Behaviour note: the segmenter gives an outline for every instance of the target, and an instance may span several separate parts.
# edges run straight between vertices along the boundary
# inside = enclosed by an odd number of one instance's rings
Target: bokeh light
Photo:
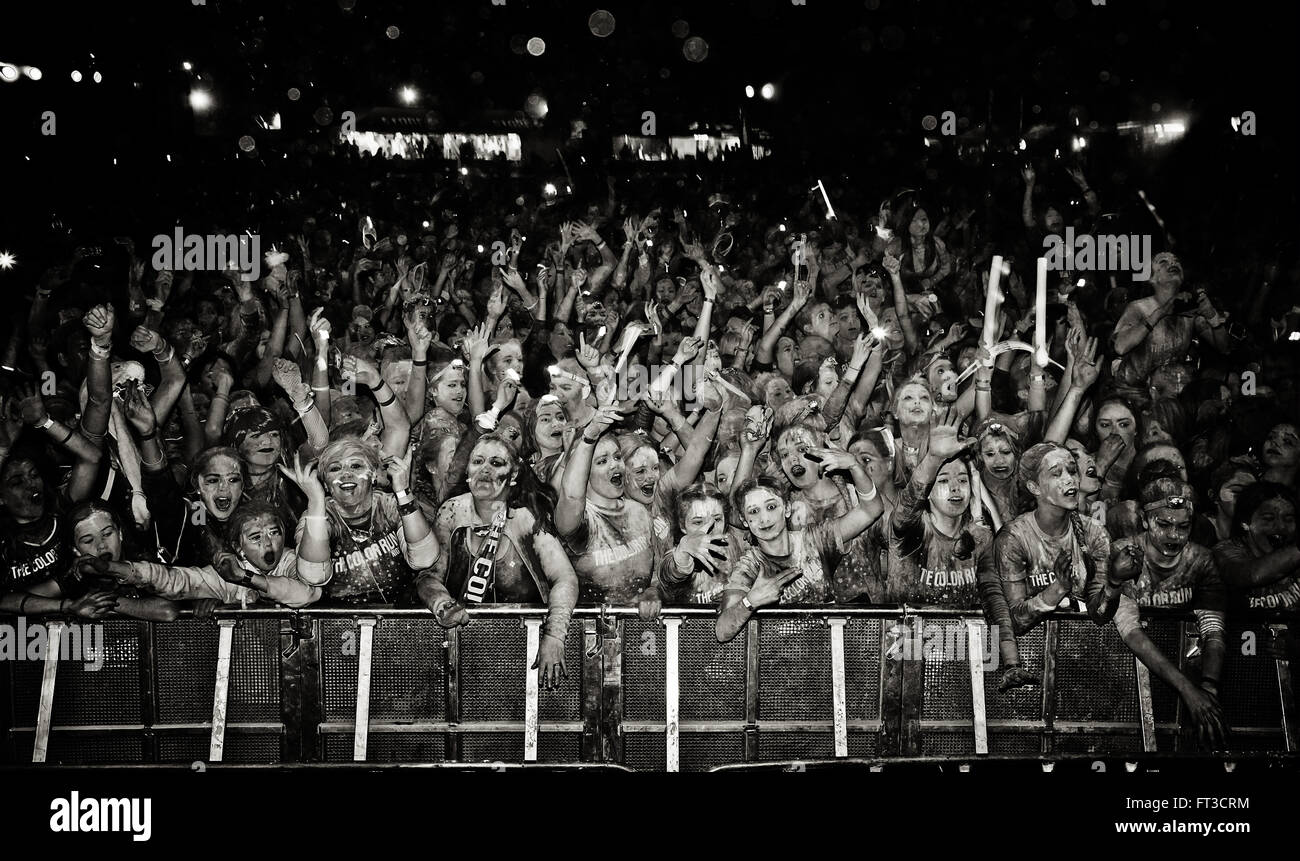
[[[683,45],[683,53],[687,60],[693,62],[701,62],[707,58],[709,50],[708,44],[703,38],[696,36],[692,36],[685,41]]]
[[[589,16],[588,27],[592,34],[598,37],[603,38],[610,36],[614,32],[615,26],[615,18],[611,13],[605,10],[597,10]]]
[[[540,56],[546,51],[546,45],[544,40],[539,37],[531,37],[526,44],[526,49],[529,54],[533,56]]]

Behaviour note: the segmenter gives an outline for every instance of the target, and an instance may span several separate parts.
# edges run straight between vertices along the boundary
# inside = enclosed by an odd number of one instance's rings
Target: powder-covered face
[[[758,540],[770,540],[778,538],[786,528],[786,509],[783,500],[767,488],[759,487],[746,493],[742,502],[742,513],[751,534]]]
[[[446,370],[438,380],[432,391],[434,403],[439,407],[452,415],[459,415],[464,406],[467,396],[467,388],[465,372],[461,370]]]
[[[1177,557],[1188,543],[1193,522],[1193,511],[1190,507],[1178,508],[1163,507],[1146,513],[1145,518],[1150,546],[1166,557]]]
[[[1001,435],[989,433],[985,435],[979,449],[983,469],[985,473],[999,480],[1005,480],[1011,477],[1015,469],[1015,452],[1009,442]]]
[[[969,469],[964,461],[954,460],[943,464],[929,495],[931,510],[949,517],[957,518],[963,515],[969,506],[971,498],[971,491]]]
[[[838,365],[824,363],[819,367],[817,384],[814,392],[824,399],[828,399],[839,385],[839,374]]]
[[[552,329],[549,341],[549,347],[554,357],[558,360],[566,357],[572,354],[574,350],[574,339],[567,325],[557,322]]]
[[[855,307],[846,307],[838,310],[835,314],[838,337],[843,341],[854,339],[860,334],[862,326],[861,316]]]
[[[805,328],[807,332],[832,341],[838,329],[838,324],[829,304],[822,302],[812,307],[808,323]]]
[[[734,475],[739,459],[737,455],[729,455],[719,460],[716,466],[715,473],[716,483],[720,491],[725,494],[730,494]]]
[[[945,391],[945,387],[952,389],[955,385],[957,374],[951,361],[945,358],[941,358],[932,361],[927,371],[927,378],[931,391],[941,393],[941,399],[956,400],[956,391]]]
[[[590,489],[600,496],[608,498],[622,498],[625,492],[625,466],[621,456],[617,442],[607,434],[597,445],[593,457],[589,480]]]
[[[681,525],[684,533],[691,536],[714,535],[720,535],[725,534],[726,526],[722,503],[716,499],[700,499],[691,502],[686,513],[685,521]]]
[[[848,449],[863,465],[868,475],[877,487],[883,486],[887,482],[892,483],[893,462],[886,452],[882,452],[870,439],[860,439],[851,443]]]
[[[794,399],[795,395],[788,380],[783,377],[774,377],[765,384],[765,399],[766,405],[775,410]]]
[[[238,548],[248,562],[264,574],[274,570],[283,555],[285,540],[283,531],[276,518],[268,514],[255,517],[242,524],[238,538]]]
[[[1039,491],[1033,495],[1038,497],[1039,505],[1050,505],[1069,511],[1078,510],[1079,481],[1078,468],[1074,456],[1067,450],[1053,450],[1046,455],[1040,464],[1035,483]]]
[[[1136,423],[1135,418],[1130,410],[1122,404],[1112,402],[1104,405],[1098,413],[1096,420],[1096,432],[1099,439],[1103,441],[1110,435],[1119,435],[1129,447],[1134,446],[1136,435]]]
[[[1294,425],[1283,423],[1273,427],[1266,438],[1262,451],[1262,462],[1267,468],[1287,468],[1294,467],[1300,459],[1300,438]]]
[[[1263,555],[1294,544],[1296,531],[1295,510],[1291,503],[1283,499],[1275,498],[1266,501],[1255,511],[1250,520],[1245,526],[1247,542],[1255,551],[1257,555]]]
[[[1097,470],[1094,456],[1078,441],[1071,438],[1064,443],[1074,456],[1080,477],[1080,492],[1086,498],[1092,497],[1101,490],[1101,478]]]
[[[225,455],[219,455],[211,458],[198,477],[198,493],[208,513],[219,521],[226,521],[242,499],[243,485],[243,477],[239,462]]]
[[[567,406],[571,411],[575,409],[582,403],[587,386],[568,378],[552,374],[549,393],[557,398]]]
[[[630,497],[650,506],[654,499],[654,492],[660,476],[660,465],[657,452],[649,446],[641,446],[634,451],[626,463],[627,473],[629,480],[626,484],[627,492]]]
[[[791,366],[798,361],[797,345],[793,339],[787,336],[782,336],[778,341],[777,347],[775,353],[775,358],[778,364],[788,362]]]
[[[655,291],[656,299],[665,305],[670,304],[676,296],[677,292],[677,286],[671,278],[662,278],[655,284]]]
[[[107,513],[97,511],[75,524],[73,530],[73,540],[74,548],[79,556],[96,558],[106,561],[121,561],[122,541],[120,531]]]
[[[34,461],[26,458],[19,458],[6,462],[0,475],[0,505],[15,519],[28,522],[39,519],[45,513],[46,501],[43,480]]]
[[[1161,252],[1153,258],[1150,278],[1152,285],[1176,291],[1183,283],[1184,274],[1181,262],[1177,256],[1169,252]]]
[[[776,451],[782,470],[787,478],[796,488],[803,489],[810,488],[818,482],[819,474],[815,464],[804,457],[806,453],[818,447],[817,441],[811,431],[801,427],[795,427],[782,434],[778,442]]]
[[[471,494],[478,500],[503,501],[509,496],[510,483],[515,477],[517,471],[513,452],[499,441],[487,440],[476,445],[471,453],[467,470],[467,476]]]
[[[898,417],[900,424],[917,425],[929,423],[932,409],[932,399],[928,389],[925,386],[915,383],[905,385],[899,389],[897,397],[898,403]]]
[[[281,453],[281,433],[277,430],[270,430],[258,433],[248,433],[238,445],[239,453],[245,462],[251,466],[267,468],[272,466],[279,461]]]
[[[539,450],[545,453],[553,453],[561,449],[563,445],[563,435],[568,426],[561,403],[551,402],[538,405],[536,413],[536,421],[534,429],[534,440]]]
[[[501,379],[507,370],[513,370],[522,377],[524,369],[522,351],[518,343],[510,341],[502,345],[493,358],[493,369],[497,379]]]
[[[363,510],[371,503],[374,475],[367,459],[358,453],[348,452],[342,456],[325,464],[322,473],[327,489],[333,498],[346,509],[357,511]]]

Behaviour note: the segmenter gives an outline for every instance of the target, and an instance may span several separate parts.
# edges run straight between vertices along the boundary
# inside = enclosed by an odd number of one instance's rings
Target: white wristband
[[[868,502],[876,498],[878,492],[876,486],[872,482],[870,493],[864,494],[859,494],[860,501],[864,502]]]

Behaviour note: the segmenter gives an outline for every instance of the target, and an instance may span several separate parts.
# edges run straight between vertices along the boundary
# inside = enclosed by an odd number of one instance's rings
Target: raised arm
[[[554,522],[560,537],[570,536],[580,528],[585,514],[588,481],[595,449],[600,438],[621,416],[615,405],[606,405],[599,408],[589,423],[577,437],[570,452],[562,474],[560,492],[554,515]]]
[[[407,447],[410,434],[410,422],[404,406],[399,404],[395,393],[379,373],[374,363],[366,359],[350,356],[344,359],[343,371],[345,376],[353,376],[357,382],[368,386],[379,407],[384,426],[381,436],[381,455],[401,455]]]

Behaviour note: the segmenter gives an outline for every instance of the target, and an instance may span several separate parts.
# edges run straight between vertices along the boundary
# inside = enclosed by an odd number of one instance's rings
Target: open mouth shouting
[[[623,488],[624,474],[620,471],[615,471],[610,473],[609,474],[609,483],[616,488]]]
[[[213,500],[213,506],[217,512],[224,513],[228,513],[233,508],[233,498],[226,496],[228,497],[215,497]]]
[[[264,552],[263,556],[265,565],[269,567],[274,565],[276,562],[276,555],[274,551],[269,550]]]

